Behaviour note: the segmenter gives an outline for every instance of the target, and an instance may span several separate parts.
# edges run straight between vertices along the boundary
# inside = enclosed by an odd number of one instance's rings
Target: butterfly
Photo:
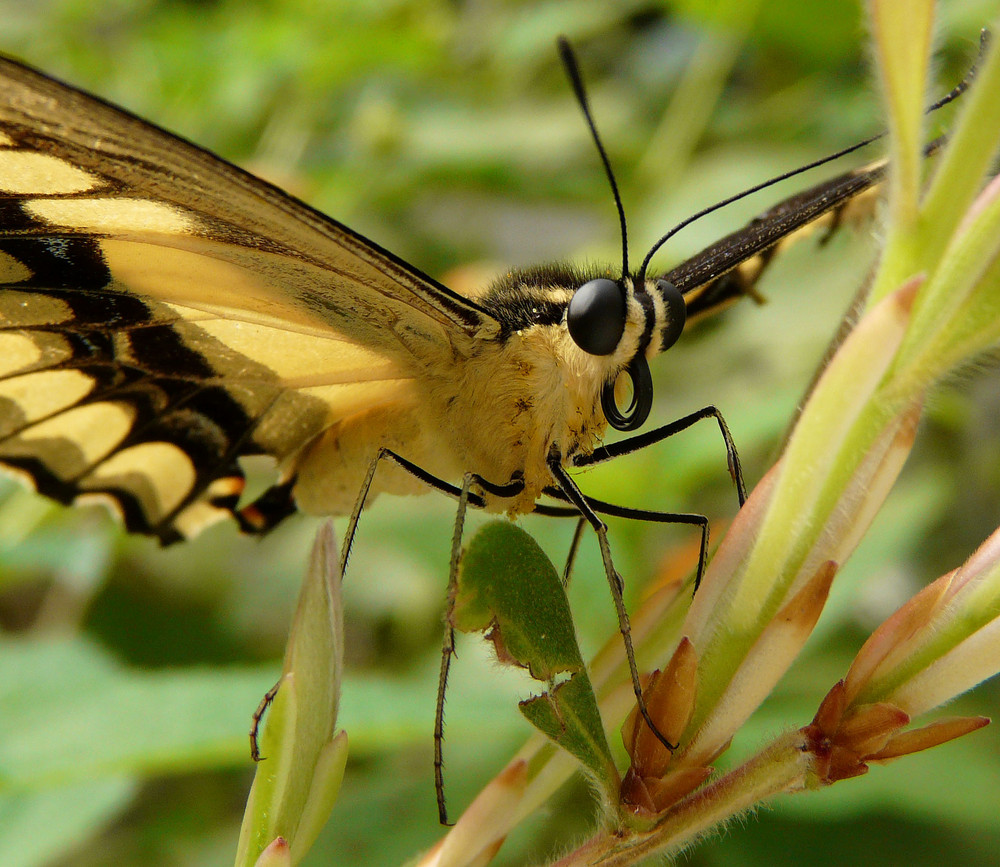
[[[353,516],[341,560],[346,560],[362,504],[381,494],[419,493],[433,486],[477,507],[514,516],[533,511],[582,516],[597,532],[642,710],[641,693],[628,633],[628,621],[601,513],[690,523],[701,527],[703,569],[708,541],[707,519],[699,515],[651,513],[604,504],[583,495],[570,472],[641,448],[706,418],[718,421],[742,501],[744,496],[735,446],[715,407],[611,445],[602,444],[608,427],[632,433],[646,422],[654,396],[648,361],[674,344],[687,323],[753,293],[760,275],[780,245],[799,233],[846,219],[883,179],[882,164],[846,173],[782,202],[746,226],[663,274],[650,271],[653,247],[637,271],[629,270],[622,207],[568,47],[563,56],[612,182],[623,223],[623,264],[585,269],[549,265],[507,273],[473,298],[455,292],[389,251],[261,179],[117,107],[9,58],[0,57],[0,466],[60,503],[102,502],[118,514],[127,529],[171,542],[193,536],[215,521],[234,518],[247,532],[263,533],[294,511]],[[269,455],[278,463],[280,479],[251,504],[240,503],[245,483],[240,461],[251,455]]]
[[[120,515],[127,529],[169,542],[195,535],[215,520],[236,516],[245,529],[264,531],[294,509],[317,514],[349,514],[378,446],[390,449],[440,480],[472,472],[498,488],[515,483],[517,494],[482,493],[486,508],[516,514],[531,511],[541,494],[561,481],[554,468],[589,464],[608,425],[629,431],[642,425],[652,404],[647,359],[671,347],[687,319],[716,310],[750,292],[776,243],[820,216],[838,220],[856,197],[881,179],[881,167],[850,173],[791,199],[664,275],[629,274],[548,266],[509,273],[473,300],[458,294],[376,244],[258,178],[134,116],[6,57],[0,62],[0,463],[60,502],[102,500]],[[276,458],[283,478],[254,506],[237,508],[244,481],[238,459],[257,453]],[[416,492],[420,481],[389,468],[373,482],[371,494]],[[631,408],[619,409],[623,375],[634,387]]]

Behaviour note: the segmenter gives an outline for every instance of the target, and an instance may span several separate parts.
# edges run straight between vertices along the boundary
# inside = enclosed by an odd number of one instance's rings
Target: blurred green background
[[[92,91],[261,173],[451,285],[464,286],[502,268],[555,260],[617,260],[617,220],[603,174],[557,58],[554,37],[566,33],[576,47],[627,207],[633,259],[680,218],[733,192],[879,130],[860,8],[852,2],[444,2],[311,0],[307,2],[0,0],[0,49]],[[202,865],[230,863],[251,773],[246,735],[251,711],[277,675],[285,632],[317,522],[297,517],[260,543],[218,526],[190,544],[161,551],[153,541],[125,537],[102,513],[57,507],[6,484],[0,512],[0,847],[4,865]],[[378,502],[363,522],[345,588],[349,669],[340,719],[352,740],[342,800],[307,864],[396,865],[437,840],[431,733],[453,504],[430,497]],[[804,725],[870,630],[918,587],[964,560],[1000,517],[997,366],[989,360],[938,391],[902,479],[863,547],[846,568],[807,652],[733,747],[744,754],[784,727]],[[995,863],[1000,841],[1000,735],[992,729],[816,794],[791,797],[688,854],[692,865]],[[768,305],[743,304],[691,331],[653,370],[658,395],[651,422],[664,423],[711,402],[725,413],[752,485],[768,465],[786,424],[871,257],[873,228],[794,248],[761,285]],[[455,816],[529,733],[515,706],[520,686],[492,663],[479,640],[461,641],[448,703],[447,787]],[[586,491],[623,504],[709,514],[718,535],[737,507],[717,433],[708,425],[582,479]],[[547,812],[511,835],[496,863],[519,864],[540,859],[585,832],[596,813],[584,784],[567,785]],[[611,524],[612,545],[632,598],[694,542],[688,531],[617,523]],[[998,14],[998,0],[942,2],[936,67],[942,93],[959,79],[976,51],[978,29]],[[614,631],[614,615],[591,538],[586,539],[570,598],[586,655]],[[664,268],[737,226],[782,196],[824,177],[822,171],[716,213],[677,236],[658,257]],[[523,521],[560,563],[573,527],[535,518]],[[998,713],[995,683],[954,704],[952,713]]]

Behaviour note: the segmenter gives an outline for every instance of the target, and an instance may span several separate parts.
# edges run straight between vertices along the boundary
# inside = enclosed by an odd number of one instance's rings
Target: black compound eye
[[[672,346],[680,337],[686,322],[686,304],[680,291],[672,283],[660,278],[656,283],[656,288],[663,299],[666,309],[666,324],[661,335],[661,344],[660,351],[664,351]]]
[[[612,354],[616,349],[624,331],[626,315],[625,295],[621,287],[611,279],[599,278],[586,283],[578,289],[570,300],[567,311],[567,327],[574,342],[584,351],[592,355],[603,356]]]

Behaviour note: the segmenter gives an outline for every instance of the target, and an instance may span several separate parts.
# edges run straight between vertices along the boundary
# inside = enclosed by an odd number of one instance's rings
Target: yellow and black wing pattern
[[[465,351],[467,341],[495,332],[497,324],[477,306],[431,280],[391,254],[278,190],[163,130],[7,58],[0,58],[0,465],[62,503],[102,500],[120,514],[127,528],[169,541],[192,535],[208,523],[235,512],[243,486],[240,457],[266,453],[287,466],[332,420],[396,394],[421,373],[421,365]]]

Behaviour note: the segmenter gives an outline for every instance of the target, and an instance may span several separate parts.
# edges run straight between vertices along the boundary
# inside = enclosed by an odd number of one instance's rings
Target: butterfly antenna
[[[598,151],[611,187],[619,217],[622,243],[622,278],[628,277],[628,249],[626,219],[623,205],[618,186],[608,156],[594,122],[580,71],[573,48],[565,37],[559,37],[557,41],[560,56],[596,147]]]
[[[841,150],[794,169],[771,178],[709,206],[685,219],[656,241],[644,259],[638,273],[637,284],[643,285],[648,266],[655,253],[671,238],[681,230],[697,220],[754,193],[847,155],[868,145],[886,136],[889,132],[883,131]],[[990,31],[983,29],[980,35],[980,45],[976,60],[960,83],[953,88],[950,92],[926,109],[924,113],[930,113],[946,105],[961,96],[970,86],[991,39]]]

